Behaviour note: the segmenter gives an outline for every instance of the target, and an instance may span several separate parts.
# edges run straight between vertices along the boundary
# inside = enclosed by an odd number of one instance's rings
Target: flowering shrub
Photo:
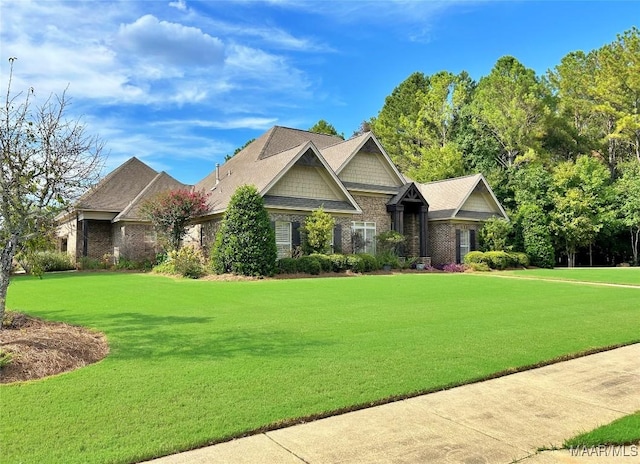
[[[178,249],[181,241],[185,235],[187,225],[192,218],[205,214],[208,210],[207,201],[208,196],[200,191],[180,190],[171,190],[159,194],[144,203],[141,208],[141,212],[145,218],[149,219],[153,224],[158,233],[167,241],[169,249],[174,250]]]
[[[442,269],[445,272],[463,272],[467,269],[466,268],[464,264],[448,263],[450,264],[445,264]]]

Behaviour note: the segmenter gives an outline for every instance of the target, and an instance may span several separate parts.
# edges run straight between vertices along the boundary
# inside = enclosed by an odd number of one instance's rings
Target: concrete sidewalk
[[[572,457],[568,451],[536,453],[539,448],[561,446],[564,440],[580,432],[589,430],[640,409],[640,343],[629,346],[483,382],[328,418],[150,461],[156,464],[238,463],[308,464],[327,463],[510,463],[518,461],[528,464],[579,463],[597,462],[629,464],[640,462],[640,447],[627,447],[620,457]]]

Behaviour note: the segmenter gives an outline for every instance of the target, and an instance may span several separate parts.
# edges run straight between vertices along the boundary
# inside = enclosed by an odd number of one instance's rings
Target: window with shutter
[[[275,234],[276,238],[277,254],[278,258],[290,257],[291,253],[292,245],[291,222],[279,221],[275,221]]]

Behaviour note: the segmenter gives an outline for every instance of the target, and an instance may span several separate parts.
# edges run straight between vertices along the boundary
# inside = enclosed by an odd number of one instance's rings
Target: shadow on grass
[[[253,330],[245,328],[219,330],[214,324],[215,317],[161,316],[130,312],[111,314],[100,322],[100,326],[107,332],[114,360],[181,358],[192,360],[211,360],[235,357],[282,357],[296,355],[306,350],[330,344],[328,340],[315,339],[297,332],[265,330]]]

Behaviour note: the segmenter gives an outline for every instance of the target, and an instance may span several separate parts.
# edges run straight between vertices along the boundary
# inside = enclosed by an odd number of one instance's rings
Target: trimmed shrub
[[[489,268],[489,260],[486,256],[484,252],[478,251],[471,251],[464,256],[464,264],[486,264]]]
[[[82,270],[89,270],[106,269],[106,266],[102,260],[96,258],[86,257],[80,257],[78,261],[78,268]]]
[[[380,268],[378,261],[376,257],[370,254],[365,253],[361,253],[357,255],[361,258],[363,265],[363,272],[369,272],[381,269]]]
[[[493,269],[503,270],[510,266],[511,260],[507,252],[501,251],[489,251],[484,253],[487,260],[487,264]]]
[[[255,187],[245,185],[238,188],[232,197],[224,217],[224,221],[218,232],[212,255],[212,267],[216,273],[222,273],[229,272],[249,276],[259,276],[270,275],[274,274],[277,257],[277,250],[275,240],[275,232],[271,227],[269,217],[264,205],[264,201]]]
[[[324,272],[331,272],[333,271],[333,267],[331,259],[327,256],[328,255],[315,253],[309,256],[316,258],[320,264],[321,266],[321,271]]]
[[[510,267],[529,267],[529,258],[526,253],[518,252],[508,252],[511,259]]]
[[[321,265],[318,259],[314,256],[304,256],[299,258],[297,263],[299,272],[302,272],[313,275],[318,275],[321,271]]]
[[[345,269],[360,273],[364,271],[365,266],[360,254],[358,255],[350,254],[345,256]]]
[[[342,254],[332,254],[328,256],[328,257],[332,265],[333,272],[344,272],[347,268],[347,257]]]
[[[471,270],[483,272],[490,271],[490,267],[485,263],[481,262],[474,262],[470,263],[465,263]]]
[[[283,274],[294,274],[298,272],[298,260],[293,258],[280,258],[277,262],[278,273]]]

